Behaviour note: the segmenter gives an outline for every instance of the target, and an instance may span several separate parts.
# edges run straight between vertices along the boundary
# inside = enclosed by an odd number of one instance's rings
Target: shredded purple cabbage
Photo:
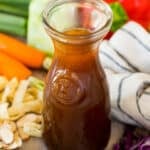
[[[114,150],[150,150],[150,136],[149,132],[148,135],[137,135],[132,127],[130,129],[130,127],[128,128],[127,129],[123,137],[119,143],[115,145],[114,146]]]
[[[150,150],[150,137],[147,137],[143,139],[139,142],[130,148],[130,150]]]

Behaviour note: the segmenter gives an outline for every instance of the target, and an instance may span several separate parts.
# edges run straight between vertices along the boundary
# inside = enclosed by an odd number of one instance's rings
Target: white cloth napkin
[[[143,28],[138,24],[132,21],[126,24],[113,35],[109,41],[106,40],[101,43],[100,47],[100,51],[99,53],[101,62],[104,68],[106,73],[110,91],[111,105],[111,112],[112,116],[116,118],[125,123],[133,124],[139,126],[144,127],[150,130],[150,34]]]

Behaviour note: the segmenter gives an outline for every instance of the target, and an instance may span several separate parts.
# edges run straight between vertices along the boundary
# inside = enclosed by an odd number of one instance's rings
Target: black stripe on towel
[[[123,62],[127,62],[125,63],[130,67],[136,72],[140,72],[138,68],[133,65],[133,64],[129,62],[130,61],[126,59],[128,58],[126,58],[115,49],[117,48],[114,48],[112,44],[109,42],[108,41],[109,46],[117,53],[117,55],[121,56],[119,57],[125,61]],[[130,70],[130,72],[131,72],[131,71]],[[133,71],[132,70],[132,72],[133,72]]]
[[[148,92],[144,92],[144,94],[149,95],[150,95],[150,92],[146,91]]]
[[[125,67],[120,64],[109,55],[103,51],[99,52],[106,57],[118,66],[122,69],[126,71],[131,72],[131,70]]]
[[[139,89],[136,93],[136,103],[138,110],[138,111],[143,118],[148,121],[150,121],[150,119],[144,116],[144,113],[143,115],[139,102],[140,104],[140,98],[142,95],[143,94],[147,93],[143,91],[150,86],[150,82],[148,81],[143,83],[142,83],[141,87]],[[150,94],[149,92],[148,94]]]
[[[131,75],[128,75],[122,78],[119,84],[118,91],[117,104],[118,107],[120,111],[124,113],[125,115],[126,113],[126,116],[130,118],[132,120],[138,124],[142,127],[144,125],[140,125],[142,124],[140,123],[136,120],[134,119],[136,118],[134,118],[129,114],[122,109],[121,104],[122,91],[123,83],[124,81],[133,75],[134,74],[129,74]]]
[[[150,47],[149,47],[143,43],[139,38],[138,40],[138,37],[131,32],[124,28],[119,29],[125,32],[135,39],[136,41],[137,39],[137,42],[143,46],[146,50],[150,52]]]

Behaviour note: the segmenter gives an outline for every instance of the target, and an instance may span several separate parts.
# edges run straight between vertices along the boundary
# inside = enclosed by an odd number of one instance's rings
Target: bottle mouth
[[[102,39],[108,32],[109,31],[112,24],[112,12],[108,4],[101,0],[51,0],[43,12],[43,20],[44,26],[49,35],[54,39],[66,43],[76,44],[80,44],[92,42]],[[67,31],[72,30],[73,30],[76,29],[88,31],[87,34],[82,33],[73,35],[71,34],[67,34]]]

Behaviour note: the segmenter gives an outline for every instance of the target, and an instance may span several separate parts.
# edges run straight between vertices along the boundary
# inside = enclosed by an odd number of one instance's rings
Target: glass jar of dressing
[[[44,11],[43,20],[47,32],[53,40],[55,51],[52,63],[46,78],[46,84],[44,98],[44,107],[43,111],[44,123],[44,131],[43,136],[49,148],[53,150],[103,150],[107,144],[110,134],[110,122],[109,115],[110,109],[108,89],[104,72],[98,57],[98,49],[100,43],[111,27],[112,19],[112,12],[107,4],[100,0],[52,0]]]

